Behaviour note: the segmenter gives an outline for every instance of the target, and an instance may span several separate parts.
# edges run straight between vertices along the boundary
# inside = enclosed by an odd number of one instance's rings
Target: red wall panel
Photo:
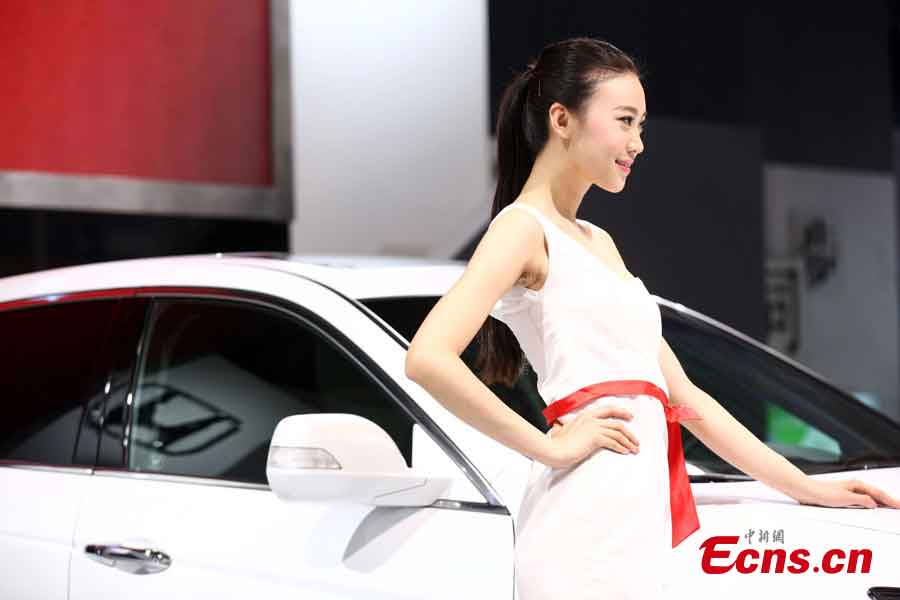
[[[153,179],[271,186],[270,66],[268,1],[262,0],[3,0],[0,4],[0,170],[123,175]]]

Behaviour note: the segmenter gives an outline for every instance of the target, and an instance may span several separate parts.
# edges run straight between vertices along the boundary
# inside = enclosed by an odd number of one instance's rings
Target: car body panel
[[[3,566],[4,576],[0,578],[0,598],[14,598],[24,600],[65,600],[68,596],[68,576],[72,539],[83,496],[90,481],[89,470],[74,468],[50,468],[38,466],[0,466],[0,489],[4,490],[0,498],[0,562]],[[41,575],[24,577],[16,576],[23,573]]]
[[[325,599],[418,597],[427,588],[429,597],[453,599],[468,597],[509,597],[513,577],[512,564],[513,530],[508,514],[433,508],[372,507],[348,503],[282,502],[268,489],[207,485],[136,475],[111,476],[98,473],[91,482],[74,537],[71,573],[71,600],[90,600],[125,596],[136,599],[175,598],[263,598],[275,600],[305,596]],[[165,552],[173,562],[166,571],[138,578],[94,561],[81,551],[87,544],[121,544]],[[462,577],[446,578],[449,568],[466,574]]]
[[[6,496],[4,531],[25,535],[43,519],[35,537],[52,541],[49,565],[59,567],[70,555],[58,544],[65,539],[71,551],[72,598],[149,594],[194,598],[211,589],[218,596],[235,597],[262,592],[274,598],[295,594],[300,587],[321,597],[414,597],[425,588],[447,598],[463,594],[494,598],[512,595],[513,524],[532,462],[459,420],[405,374],[406,339],[359,302],[364,299],[419,296],[436,298],[446,293],[464,271],[463,262],[343,256],[284,256],[253,253],[144,259],[72,267],[0,279],[0,307],[58,302],[71,293],[118,289],[123,296],[232,292],[236,301],[277,301],[309,311],[344,335],[396,389],[399,401],[415,403],[429,421],[414,428],[413,467],[454,479],[445,499],[425,509],[376,509],[360,506],[299,505],[279,502],[267,488],[190,481],[176,477],[147,477],[125,472],[98,472],[96,476],[69,475],[58,485],[17,467],[0,467],[0,477],[20,493]],[[806,592],[822,598],[864,593],[863,586],[898,584],[888,567],[900,554],[900,516],[889,509],[831,509],[801,505],[757,481],[692,484],[702,526],[676,550],[671,566],[694,598],[768,590],[777,598]],[[784,529],[786,546],[812,549],[873,547],[875,556],[872,573],[840,576],[704,575],[700,569],[701,542],[710,536],[739,535],[760,528]],[[142,543],[172,554],[173,566],[133,587],[134,578],[85,556],[84,546],[96,543]],[[813,476],[826,479],[859,478],[900,497],[900,468],[881,468]],[[41,597],[55,597],[62,575],[39,569],[36,561],[22,563],[24,571],[45,573]],[[656,298],[661,305],[698,316],[735,336],[742,334],[673,302]],[[24,507],[36,493],[46,493],[50,484],[55,498]],[[790,362],[812,377],[825,378],[768,348],[774,358]]]

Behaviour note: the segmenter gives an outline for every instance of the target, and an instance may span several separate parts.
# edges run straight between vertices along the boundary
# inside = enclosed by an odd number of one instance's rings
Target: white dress
[[[516,524],[515,576],[518,593],[521,600],[625,598],[659,598],[666,593],[672,541],[667,454],[668,442],[665,415],[661,401],[650,395],[603,396],[558,419],[564,424],[589,407],[612,405],[624,407],[634,415],[626,424],[641,443],[638,454],[621,454],[604,448],[572,468],[554,469],[534,461]],[[660,309],[639,278],[626,281],[581,244],[533,207],[513,202],[494,218],[515,207],[525,210],[541,222],[549,250],[549,272],[540,291],[516,285],[499,300],[490,314],[510,327],[536,373],[538,390],[547,405],[587,385],[609,380],[636,379],[650,381],[669,394],[658,360],[662,337]]]

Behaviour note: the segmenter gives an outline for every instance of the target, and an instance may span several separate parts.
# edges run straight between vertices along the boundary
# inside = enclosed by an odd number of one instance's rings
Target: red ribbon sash
[[[700,420],[701,418],[693,409],[686,405],[671,406],[665,392],[653,383],[641,380],[615,380],[588,385],[550,404],[543,412],[548,424],[552,425],[559,417],[581,407],[599,397],[613,395],[648,395],[656,397],[663,405],[667,423],[670,500],[672,523],[672,545],[673,549],[699,527],[699,520],[686,469],[679,422],[687,420]]]

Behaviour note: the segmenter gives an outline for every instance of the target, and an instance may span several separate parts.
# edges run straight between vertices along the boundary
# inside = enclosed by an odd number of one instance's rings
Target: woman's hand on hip
[[[632,420],[632,414],[623,408],[612,406],[604,406],[585,410],[577,415],[575,419],[564,425],[555,423],[551,430],[550,441],[551,450],[548,457],[543,462],[552,468],[565,468],[578,463],[597,451],[605,448],[623,454],[637,453],[639,449],[639,442],[632,432],[627,429],[624,422]]]

